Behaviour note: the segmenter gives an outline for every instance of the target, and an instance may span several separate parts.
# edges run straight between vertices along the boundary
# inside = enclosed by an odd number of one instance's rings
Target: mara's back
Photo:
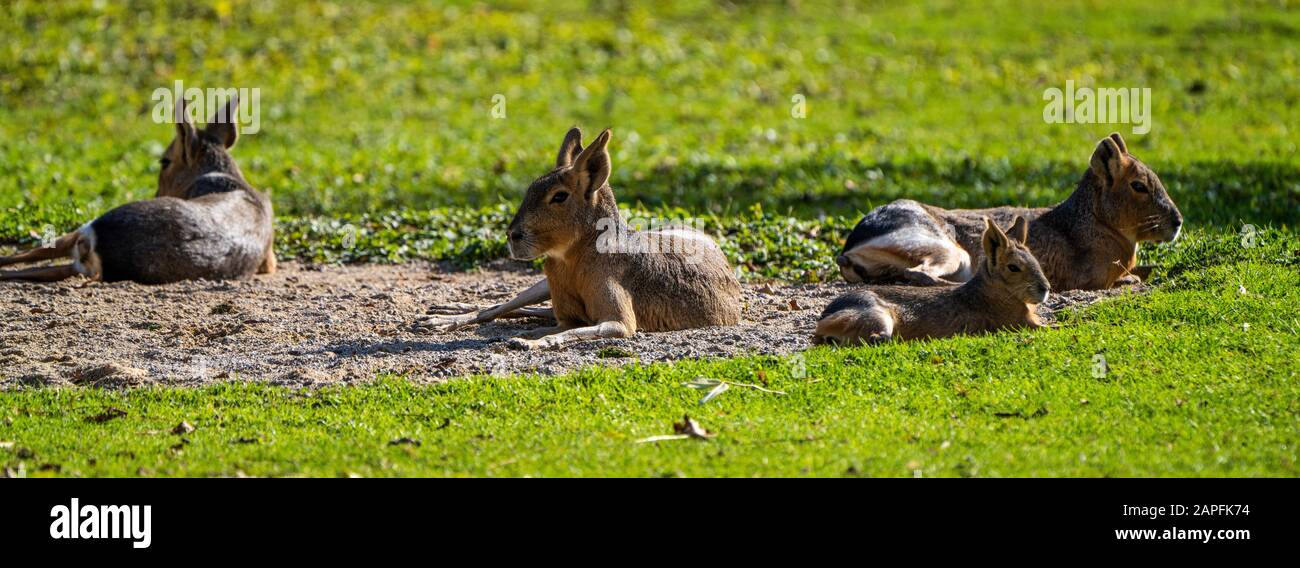
[[[658,234],[661,252],[617,254],[622,265],[620,282],[631,296],[638,328],[648,331],[667,331],[719,325],[734,325],[740,321],[741,291],[737,280],[720,249],[709,237],[699,233],[675,231],[671,234]]]
[[[219,180],[211,182],[200,180],[195,189],[198,196],[188,199],[165,197],[126,204],[107,213],[91,223],[95,249],[101,263],[102,279],[106,281],[131,280],[148,284],[163,283],[189,279],[231,279],[245,277],[254,273],[262,262],[272,238],[272,216],[269,198],[241,183],[237,189],[229,186],[238,180]]]
[[[926,206],[939,218],[945,221],[952,227],[958,244],[971,255],[972,264],[977,264],[982,257],[981,242],[985,227],[985,218],[991,219],[1000,226],[1008,227],[1012,225],[1017,217],[1024,217],[1029,223],[1031,235],[1035,232],[1036,225],[1035,221],[1044,214],[1052,210],[1049,208],[1030,208],[1007,206],[979,209],[943,209],[931,206]]]

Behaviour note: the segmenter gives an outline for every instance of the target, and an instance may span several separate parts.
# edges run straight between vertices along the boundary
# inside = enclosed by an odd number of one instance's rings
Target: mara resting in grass
[[[1034,256],[1024,244],[1027,237],[1027,221],[1022,217],[1017,217],[1008,237],[991,219],[985,219],[986,229],[982,236],[982,258],[972,277],[964,284],[923,287],[909,286],[875,286],[847,293],[834,300],[823,312],[814,332],[813,344],[848,344],[873,343],[893,339],[939,338],[960,334],[975,334],[1013,328],[1041,328],[1033,307],[1046,300],[1050,287],[1048,280]]]
[[[177,108],[176,135],[162,157],[156,198],[121,205],[46,246],[0,260],[0,266],[69,258],[72,263],[13,271],[0,271],[0,280],[55,281],[81,274],[93,280],[113,281],[130,280],[147,284],[158,284],[190,279],[230,279],[274,271],[276,264],[273,248],[273,217],[270,199],[249,185],[228,152],[239,138],[235,117],[236,102],[232,97],[226,109],[213,116],[203,130],[197,130],[186,116],[183,106]]]
[[[1029,220],[1027,245],[1040,263],[1053,288],[1060,290],[1091,290],[1138,283],[1150,273],[1146,267],[1136,267],[1137,246],[1140,241],[1172,241],[1178,237],[1184,219],[1154,171],[1129,153],[1118,132],[1100,141],[1077,188],[1067,200],[1051,208],[1002,207],[973,210],[949,210],[908,200],[899,200],[872,210],[855,226],[836,261],[848,282],[884,284],[898,282],[923,285],[964,282],[973,276],[972,268],[978,265],[985,217],[1004,225],[1019,215]]]
[[[639,330],[655,332],[737,324],[740,318],[740,288],[735,275],[717,244],[708,236],[695,230],[635,231],[625,225],[608,181],[611,170],[608,128],[585,148],[581,144],[581,130],[572,128],[565,137],[552,170],[532,183],[507,231],[509,255],[519,261],[544,257],[545,279],[509,301],[478,313],[431,317],[422,324],[450,329],[517,315],[552,315],[559,325],[539,329],[511,341],[513,347],[532,349],[554,347],[576,340],[630,337]],[[611,235],[651,245],[625,250],[609,240]],[[551,311],[525,308],[549,299],[553,302]]]

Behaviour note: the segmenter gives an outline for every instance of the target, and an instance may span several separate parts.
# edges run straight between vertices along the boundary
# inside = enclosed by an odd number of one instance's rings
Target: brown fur
[[[53,245],[0,259],[0,266],[72,257],[73,264],[60,266],[0,272],[0,280],[54,281],[80,274],[93,279],[117,280],[128,279],[150,284],[200,277],[217,279],[244,276],[255,270],[265,274],[275,270],[271,203],[267,197],[249,186],[228,151],[239,138],[234,118],[237,101],[233,100],[200,131],[190,123],[182,105],[177,108],[176,134],[163,155],[155,199],[122,205],[56,241]],[[217,120],[223,113],[230,120]]]
[[[969,254],[972,266],[978,264],[985,217],[1005,226],[1018,216],[1029,220],[1028,246],[1037,258],[1054,290],[1103,289],[1118,285],[1136,283],[1149,271],[1136,267],[1137,244],[1143,241],[1168,241],[1177,238],[1182,224],[1182,216],[1154,171],[1129,153],[1121,136],[1115,133],[1100,141],[1076,190],[1065,202],[1049,208],[1000,207],[987,209],[950,210],[928,205],[921,205],[937,227],[943,227],[943,235]],[[909,255],[910,264],[920,268],[919,274],[903,274],[903,279],[913,283],[936,284],[945,279],[957,282],[949,276],[926,272],[925,267],[930,260],[923,250]],[[847,280],[880,283],[856,270],[846,253],[838,258]],[[845,248],[847,253],[855,243],[851,235]],[[886,211],[902,201],[876,210]],[[867,227],[863,234],[875,235]],[[859,250],[856,255],[870,258]]]
[[[550,299],[558,326],[540,329],[512,342],[515,347],[530,348],[554,347],[575,340],[631,336],[639,330],[664,331],[738,323],[740,316],[740,288],[733,272],[717,245],[701,233],[688,236],[631,231],[620,217],[613,191],[607,183],[611,168],[607,146],[611,133],[606,129],[586,148],[581,147],[581,132],[575,127],[565,136],[553,170],[532,183],[508,231],[508,243],[512,258],[529,260],[544,256],[546,280],[508,303],[490,308],[474,316],[434,317],[424,323],[432,326],[453,328],[509,315],[520,307]],[[658,238],[659,248],[654,252],[615,252],[601,247],[614,228],[631,237]]]
[[[986,230],[982,237],[982,260],[972,279],[959,286],[875,286],[847,293],[833,301],[824,311],[814,332],[813,343],[849,344],[870,343],[893,339],[941,338],[959,334],[977,334],[1012,328],[1036,328],[1041,326],[1032,307],[1045,299],[1050,286],[1040,266],[1024,243],[1028,223],[1018,216],[1008,238],[992,220],[986,220]]]

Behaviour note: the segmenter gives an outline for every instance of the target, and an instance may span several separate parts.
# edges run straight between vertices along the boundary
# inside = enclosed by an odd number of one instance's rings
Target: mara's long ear
[[[1017,216],[1010,230],[1007,234],[1010,238],[1022,244],[1027,243],[1027,222],[1023,216]]]
[[[209,119],[205,127],[205,132],[223,143],[225,148],[229,149],[233,147],[237,141],[239,136],[237,121],[238,117],[238,95],[230,97],[226,105],[215,112]]]
[[[1007,237],[997,225],[990,218],[985,218],[986,222],[986,229],[983,235],[982,242],[986,260],[991,268],[997,264],[1000,256],[1009,248],[1010,244]]]
[[[173,117],[176,127],[176,144],[178,144],[179,156],[184,164],[192,164],[196,163],[201,151],[197,132],[193,124],[190,120],[183,99],[178,99]]]
[[[1120,150],[1124,155],[1128,155],[1128,152],[1126,144],[1121,136],[1119,132],[1113,132],[1108,136],[1116,143]]]
[[[593,200],[597,191],[607,183],[611,170],[611,163],[607,148],[611,135],[608,127],[588,146],[580,152],[573,162],[573,170],[575,177],[575,188],[584,193],[588,200]]]
[[[1090,165],[1092,170],[1097,176],[1105,181],[1107,190],[1112,188],[1115,180],[1123,171],[1127,163],[1127,158],[1114,138],[1108,137],[1101,140],[1092,155]]]
[[[582,151],[581,141],[582,133],[578,127],[573,127],[567,133],[560,147],[556,160],[556,168],[562,168],[572,164]]]

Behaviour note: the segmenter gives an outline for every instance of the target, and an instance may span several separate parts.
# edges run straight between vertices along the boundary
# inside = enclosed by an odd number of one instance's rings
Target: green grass
[[[281,217],[280,256],[315,261],[449,260],[463,266],[503,255],[501,230],[528,181],[544,172],[567,126],[615,127],[613,187],[626,207],[658,211],[673,207],[710,220],[722,237],[739,237],[731,258],[747,272],[751,257],[769,257],[755,276],[816,280],[830,264],[790,266],[801,250],[773,248],[738,225],[758,203],[779,228],[785,215],[820,222],[819,240],[831,242],[863,211],[901,196],[949,206],[1048,205],[1069,194],[1097,140],[1111,130],[1123,131],[1132,149],[1159,172],[1193,226],[1295,225],[1300,218],[1300,160],[1289,124],[1299,123],[1300,14],[1265,2],[1245,8],[1203,1],[1176,10],[1130,4],[1003,2],[964,11],[960,3],[835,5],[819,2],[735,7],[699,1],[646,5],[603,2],[536,12],[509,1],[498,6],[346,3],[319,6],[274,2],[21,2],[10,3],[0,30],[0,241],[31,246],[45,231],[64,232],[120,203],[153,195],[158,156],[173,132],[150,120],[152,91],[180,79],[190,86],[261,88],[261,132],[244,136],[234,153],[251,182],[271,192]],[[1154,98],[1152,132],[1142,137],[1123,125],[1047,125],[1042,120],[1042,91],[1070,80],[1099,86],[1150,87]],[[334,248],[350,215],[362,219],[359,249]],[[492,95],[507,96],[507,118],[490,118]],[[808,97],[807,117],[791,117],[793,95]],[[801,257],[824,259],[819,243]],[[722,12],[729,25],[711,25]]]
[[[261,88],[263,130],[242,140],[235,153],[251,182],[272,192],[280,214],[295,216],[515,203],[529,181],[544,172],[568,126],[614,127],[612,184],[627,206],[678,206],[703,213],[736,214],[759,202],[775,213],[854,215],[902,195],[959,207],[1004,202],[1047,204],[1068,194],[1100,136],[1121,129],[1135,152],[1159,171],[1196,224],[1296,223],[1300,194],[1300,160],[1291,126],[1300,122],[1300,12],[1274,2],[1189,2],[1175,10],[1154,3],[1005,1],[966,7],[964,2],[834,3],[594,2],[535,11],[522,2],[436,6],[379,2],[49,2],[9,2],[0,25],[0,238],[20,238],[45,223],[67,229],[121,202],[151,195],[159,154],[173,132],[150,120],[152,90],[173,84]],[[1152,133],[1134,136],[1128,126],[1044,124],[1042,92],[1070,80],[1099,86],[1152,88]],[[791,98],[800,93],[809,101],[806,119],[791,117]],[[490,118],[494,94],[507,96],[507,118]]]
[[[1296,475],[1297,263],[1295,228],[1300,221],[1300,162],[1293,128],[1300,120],[1300,12],[1289,2],[1043,2],[705,2],[595,1],[538,10],[521,1],[447,3],[219,1],[19,1],[6,3],[0,18],[0,244],[30,246],[45,231],[66,231],[121,203],[152,196],[159,156],[172,130],[149,120],[152,91],[180,79],[188,85],[261,88],[261,132],[244,136],[234,153],[250,181],[271,192],[277,209],[280,257],[319,263],[441,261],[464,268],[504,256],[502,231],[529,180],[545,171],[567,127],[614,128],[612,183],[623,205],[638,212],[701,218],[745,278],[818,281],[836,277],[829,258],[860,213],[901,196],[953,207],[1053,204],[1071,191],[1098,139],[1115,129],[1162,178],[1187,219],[1190,234],[1176,244],[1144,248],[1141,260],[1161,266],[1149,295],[1116,299],[1067,316],[1059,330],[805,353],[806,377],[791,377],[791,358],[756,358],[584,371],[559,377],[476,378],[420,387],[390,376],[372,384],[305,391],[239,383],[201,389],[41,389],[0,392],[0,463],[36,475],[362,474],[589,475],[1058,475]],[[1067,81],[1109,87],[1150,87],[1153,97],[1152,131],[1138,136],[1128,126],[1044,124],[1042,93]],[[681,383],[700,376],[758,382],[760,373],[786,397],[734,388],[703,408]],[[718,437],[635,445],[637,438],[664,433],[687,411]],[[168,429],[184,418],[198,427],[178,453]],[[1242,247],[1237,233],[1245,223],[1267,228],[1254,249]],[[84,421],[110,405],[130,414],[104,423]],[[1112,368],[1107,378],[1092,378],[1093,356],[1102,351]],[[506,96],[507,117],[490,117],[495,94]],[[807,98],[807,117],[791,117],[794,95]],[[387,445],[404,436],[422,445]]]
[[[1257,247],[1245,249],[1234,239],[1192,235],[1194,244],[1160,259],[1168,281],[1149,295],[1125,297],[1066,314],[1061,329],[848,349],[811,349],[801,359],[768,357],[586,370],[559,377],[475,378],[422,387],[391,376],[363,385],[300,389],[236,383],[197,389],[155,388],[121,391],[76,388],[23,390],[0,395],[0,441],[14,442],[0,463],[31,475],[536,475],[700,476],[705,475],[1022,476],[1295,476],[1300,414],[1300,318],[1300,251],[1288,232],[1261,233]],[[701,407],[701,392],[681,385],[700,376],[745,383],[763,383],[785,396],[735,387]],[[672,424],[688,412],[716,437],[641,444],[636,440],[672,432]],[[128,415],[100,423],[87,420],[113,406]],[[182,437],[166,432],[184,420],[198,429]],[[1094,375],[1095,355],[1103,355],[1110,370],[1103,377]]]

